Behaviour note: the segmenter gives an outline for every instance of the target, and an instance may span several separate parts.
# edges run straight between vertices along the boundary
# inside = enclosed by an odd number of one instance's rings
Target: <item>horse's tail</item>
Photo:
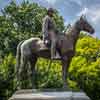
[[[22,44],[24,41],[24,40],[20,42],[17,47],[16,58],[16,68],[15,73],[17,74],[18,71],[20,66],[20,62],[21,52],[21,48],[20,48]]]
[[[15,65],[16,69],[15,67],[15,72],[12,76],[11,75],[7,81],[11,80],[13,80],[11,79],[16,77],[17,79],[17,76],[16,76],[18,72],[18,68],[20,67],[20,54],[21,56],[20,48],[21,44],[25,41],[24,40],[20,42],[17,47],[16,60],[16,67]]]

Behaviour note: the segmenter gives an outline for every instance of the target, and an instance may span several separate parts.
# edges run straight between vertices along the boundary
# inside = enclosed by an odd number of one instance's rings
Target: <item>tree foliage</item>
[[[3,9],[1,11],[2,14],[0,16],[0,100],[3,99],[3,100],[8,99],[8,97],[12,94],[16,87],[16,84],[14,82],[14,76],[13,78],[15,63],[15,59],[16,49],[19,42],[26,39],[33,37],[39,37],[43,34],[41,33],[42,21],[43,18],[46,14],[46,8],[42,7],[35,3],[31,3],[27,1],[24,1],[19,5],[18,6],[14,0],[12,0],[9,5],[8,5]],[[61,32],[64,28],[64,24],[62,16],[59,15],[58,11],[55,10],[55,13],[54,18],[57,25],[57,27]]]
[[[14,72],[15,68],[14,70],[15,62],[15,57],[11,55],[13,54],[11,54],[7,55],[9,56],[5,56],[3,61],[1,65],[0,63],[0,100],[7,100],[5,99],[9,100],[8,99],[12,94],[15,90],[15,81],[13,75],[14,77]]]
[[[17,45],[19,42],[19,41],[27,39],[36,36],[34,37],[42,35],[41,30],[42,30],[41,26],[42,28],[42,20],[43,18],[46,14],[46,8],[42,7],[37,4],[33,3],[31,3],[24,1],[19,5],[17,5],[13,0],[11,3],[2,10],[2,16],[0,16],[0,37],[1,35],[0,42],[0,55],[4,57],[6,52],[7,55],[10,52],[12,52],[14,55],[16,50]],[[55,13],[54,18],[56,22],[57,26],[57,27],[61,32],[64,28],[63,18],[60,16],[59,15],[58,11],[55,10]]]
[[[70,66],[70,71],[69,69],[70,76],[69,74],[70,79],[71,79],[77,82],[79,87],[85,91],[89,96],[93,100],[99,100],[100,98],[100,73],[99,75],[100,71],[100,41],[99,39],[95,39],[92,37],[87,35],[87,36],[84,37],[79,39],[77,44],[76,49],[77,52],[75,57],[74,57]]]

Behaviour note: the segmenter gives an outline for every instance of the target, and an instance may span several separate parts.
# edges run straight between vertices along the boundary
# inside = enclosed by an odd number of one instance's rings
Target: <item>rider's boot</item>
[[[53,60],[57,60],[61,59],[61,58],[58,52],[56,52],[56,53],[51,51],[51,59]]]

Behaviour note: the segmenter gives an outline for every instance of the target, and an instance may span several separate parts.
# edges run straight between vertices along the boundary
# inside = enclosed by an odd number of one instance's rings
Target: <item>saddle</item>
[[[45,46],[50,50],[51,50],[51,40],[45,40],[44,43]],[[55,51],[56,55],[54,59],[53,57],[53,60],[60,60],[61,58],[59,52],[57,50]]]
[[[49,40],[45,39],[44,41],[44,45],[49,49],[51,48],[51,40]]]
[[[42,39],[40,39],[37,44],[38,44],[38,50],[41,51],[50,50],[51,48],[51,41],[49,40],[45,40],[45,41]]]

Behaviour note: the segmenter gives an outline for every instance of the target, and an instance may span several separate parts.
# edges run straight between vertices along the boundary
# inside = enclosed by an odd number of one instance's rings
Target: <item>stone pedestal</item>
[[[51,91],[47,90],[49,91],[44,91],[30,90],[20,90],[16,92],[9,100],[90,100],[90,98],[83,92],[79,92],[65,91]]]

